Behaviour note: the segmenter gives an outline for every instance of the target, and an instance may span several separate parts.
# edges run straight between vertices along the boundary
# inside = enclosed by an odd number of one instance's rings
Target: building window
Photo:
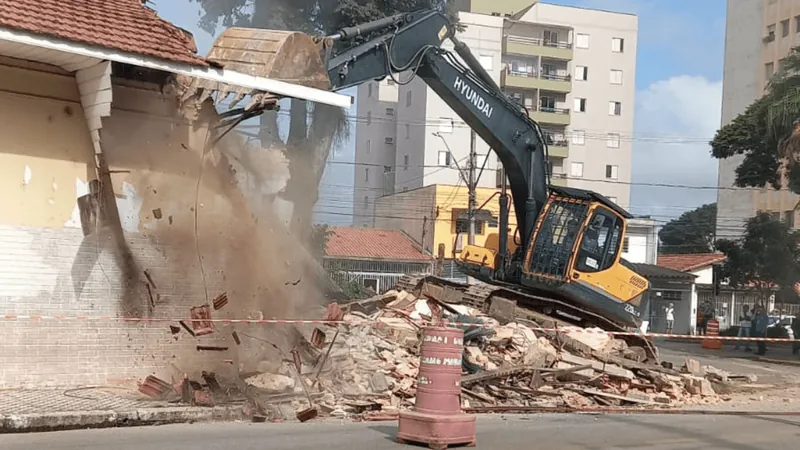
[[[392,137],[385,137],[385,144],[389,145],[393,145],[394,143],[394,138]]]
[[[391,86],[395,85],[395,81],[391,78],[388,78],[387,83],[387,85]]]
[[[386,115],[389,116],[394,116],[395,114],[395,109],[393,108],[386,108]]]
[[[368,83],[368,98],[372,98],[373,94],[373,85],[372,83]]]
[[[543,42],[545,46],[557,46],[559,41],[558,35],[558,31],[545,30],[543,34]]]
[[[372,121],[372,118],[371,111],[368,111],[367,114],[367,125],[371,125]]]
[[[571,143],[574,145],[584,145],[585,143],[585,131],[583,130],[572,130],[571,137]]]
[[[618,179],[618,166],[616,165],[606,165],[606,178],[609,179],[614,179],[614,180]]]
[[[412,102],[412,91],[408,91],[406,95],[406,106],[409,107],[411,106]]]
[[[369,182],[369,168],[365,168],[365,182]]]
[[[610,84],[618,85],[622,85],[623,83],[623,70],[611,69],[610,72],[610,76],[609,80]]]
[[[439,132],[442,133],[452,133],[453,131],[454,124],[453,123],[453,119],[449,118],[440,118],[439,127]]]
[[[609,103],[609,115],[620,116],[621,114],[621,102],[611,101]]]
[[[768,26],[767,27],[767,35],[765,39],[768,43],[774,41],[775,37],[776,26],[773,24]]]
[[[448,151],[439,151],[438,154],[438,165],[440,166],[449,167],[451,163],[450,154]]]
[[[367,140],[367,143],[366,148],[367,154],[371,154],[371,140]]]
[[[491,55],[480,55],[479,60],[479,61],[481,65],[485,70],[489,71],[493,70],[493,56]]]
[[[404,155],[403,160],[403,162],[404,170],[407,170],[409,165],[409,155]]]
[[[795,27],[795,33],[799,33],[800,35],[800,15],[794,17]]]
[[[574,102],[573,109],[574,112],[586,112],[586,99],[584,98],[573,98]]]
[[[570,175],[573,177],[579,178],[583,177],[583,163],[581,162],[572,162],[571,164],[571,168]]]
[[[589,45],[590,39],[588,34],[577,33],[575,39],[575,44],[576,48],[587,49],[589,48]]]
[[[775,63],[771,62],[765,64],[765,81],[767,81],[771,78],[775,71],[774,68],[774,64]]]
[[[607,138],[607,147],[612,148],[619,148],[620,146],[620,134],[616,133],[608,133]]]
[[[628,253],[629,251],[629,238],[630,237],[626,236],[623,241],[623,245],[622,252],[624,253]],[[616,201],[613,202],[616,203]]]
[[[368,208],[369,201],[369,197],[368,196],[364,196],[363,201],[363,208],[366,209]]]
[[[789,19],[788,19],[781,21],[781,33],[782,37],[787,37],[789,34],[790,28],[790,24]]]
[[[616,38],[612,38],[612,52],[619,53],[623,53],[624,51],[624,39],[615,37]]]
[[[547,96],[540,96],[540,102],[539,106],[541,111],[546,112],[555,112],[555,98]]]
[[[794,229],[794,211],[792,210],[788,210],[786,211],[785,212],[785,222],[790,229]]]
[[[410,138],[410,124],[406,124],[404,125],[405,129],[405,138],[408,139]]]
[[[575,71],[575,79],[581,81],[587,81],[588,79],[588,68],[585,66],[576,66]]]

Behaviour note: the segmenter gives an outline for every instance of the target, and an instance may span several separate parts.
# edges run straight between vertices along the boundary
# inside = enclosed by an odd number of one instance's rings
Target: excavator
[[[525,309],[583,327],[596,326],[609,331],[632,331],[642,325],[643,297],[650,283],[620,256],[630,214],[604,196],[592,191],[551,185],[547,143],[539,124],[532,120],[525,108],[507,97],[463,42],[457,38],[455,26],[441,11],[425,10],[400,14],[341,30],[330,36],[315,39],[330,90],[338,91],[364,83],[389,77],[399,84],[408,82],[397,79],[419,77],[483,139],[498,156],[506,175],[510,198],[505,187],[499,197],[499,237],[486,240],[496,245],[480,246],[466,245],[456,261],[460,270],[482,282],[469,286],[433,276],[406,276],[399,286],[408,290],[418,289],[424,284],[445,287],[462,294],[462,301],[479,308],[488,308],[496,298],[507,300]],[[321,80],[312,73],[319,64],[311,52],[305,52],[303,62],[308,79]],[[300,42],[300,34],[288,32],[280,38],[284,44]],[[510,202],[516,215],[517,230],[511,235],[509,224]],[[443,48],[443,42],[450,40],[454,51]],[[225,46],[215,44],[214,52]]]

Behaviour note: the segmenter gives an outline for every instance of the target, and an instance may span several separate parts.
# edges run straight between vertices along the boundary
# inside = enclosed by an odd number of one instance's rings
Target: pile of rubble
[[[557,333],[532,320],[500,321],[468,306],[440,302],[428,296],[419,299],[407,292],[392,291],[367,300],[343,304],[330,303],[322,319],[337,325],[297,325],[294,329],[297,345],[286,354],[283,361],[263,361],[257,373],[240,375],[237,388],[246,397],[250,414],[260,420],[308,419],[319,415],[377,420],[395,418],[397,411],[414,406],[420,362],[422,324],[444,320],[458,324],[465,331],[461,386],[463,408],[469,412],[528,411],[606,407],[674,407],[688,404],[717,403],[726,399],[716,393],[738,382],[755,382],[752,376],[735,376],[689,359],[678,371],[668,363],[656,364],[642,348],[632,347],[599,329],[586,330],[575,327],[560,327]],[[189,384],[197,389],[182,392],[182,400],[200,402],[192,397],[205,388],[212,391],[219,388]]]

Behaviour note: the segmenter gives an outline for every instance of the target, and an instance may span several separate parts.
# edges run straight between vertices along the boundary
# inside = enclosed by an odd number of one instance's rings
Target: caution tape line
[[[359,326],[381,324],[386,323],[376,320],[366,320],[362,319],[346,321],[337,321],[294,319],[213,319],[134,317],[89,316],[69,316],[19,315],[8,314],[0,316],[0,320],[13,321],[61,321],[84,322],[113,322],[136,323],[176,323],[180,322],[191,323],[250,324],[294,324]],[[706,336],[657,333],[617,332],[591,329],[569,328],[530,328],[535,331],[568,334],[582,333],[589,334],[603,334],[617,336],[635,336],[651,338],[662,338],[692,340],[713,340],[759,342],[792,342],[796,340],[785,338],[767,338],[724,336]],[[450,322],[444,321],[436,323],[409,320],[405,322],[411,322],[421,326],[458,327],[471,327],[494,328],[495,324],[488,324],[465,322]]]

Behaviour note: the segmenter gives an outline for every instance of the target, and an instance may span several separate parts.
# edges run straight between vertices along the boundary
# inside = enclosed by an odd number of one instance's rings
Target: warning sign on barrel
[[[431,356],[427,356],[422,358],[422,364],[434,365],[455,366],[462,366],[462,357],[454,358],[442,358]]]

